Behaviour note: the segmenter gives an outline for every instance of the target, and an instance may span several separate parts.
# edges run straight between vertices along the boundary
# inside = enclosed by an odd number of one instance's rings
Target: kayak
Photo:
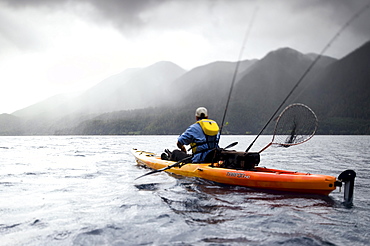
[[[356,174],[355,170],[346,170],[340,173],[337,179],[333,176],[298,172],[274,169],[263,167],[258,167],[260,160],[260,153],[272,145],[287,147],[303,143],[312,138],[316,131],[317,127],[317,118],[313,111],[305,105],[301,104],[292,104],[285,108],[276,120],[274,132],[272,140],[268,145],[258,152],[248,152],[259,134],[247,149],[243,152],[228,149],[236,145],[238,142],[233,143],[224,148],[217,148],[210,150],[205,159],[206,160],[210,159],[213,163],[187,163],[193,156],[189,156],[177,162],[167,160],[177,156],[166,151],[159,156],[154,153],[133,149],[132,152],[138,164],[150,168],[154,170],[138,177],[137,179],[155,173],[163,171],[189,177],[195,177],[223,184],[249,187],[256,189],[272,190],[288,192],[312,194],[324,195],[328,195],[338,187],[342,187],[344,182],[344,200],[343,204],[347,207],[351,207],[353,204],[354,185]]]
[[[223,184],[230,185],[243,186],[253,188],[272,190],[300,193],[316,194],[323,195],[328,195],[339,186],[341,186],[341,181],[332,176],[297,172],[259,167],[254,167],[250,170],[244,170],[220,167],[213,165],[210,163],[189,163],[180,167],[174,167],[164,170],[167,172],[189,177],[195,177]],[[161,157],[154,153],[133,149],[132,153],[136,160],[137,164],[143,166],[156,170],[162,169],[174,164],[174,161],[162,160]]]

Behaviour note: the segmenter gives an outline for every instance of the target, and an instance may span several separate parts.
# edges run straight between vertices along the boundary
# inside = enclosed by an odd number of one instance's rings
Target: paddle
[[[136,180],[145,176],[150,175],[155,173],[164,171],[177,166],[181,163],[192,158],[194,156],[190,155],[192,156],[189,156],[173,164],[161,169],[155,170],[152,171],[136,178],[134,179]]]
[[[275,126],[273,137],[271,142],[258,153],[260,153],[266,149],[270,146],[274,144],[279,145],[285,147],[289,147],[293,145],[297,145],[305,142],[312,138],[315,133],[317,128],[318,122],[317,118],[315,114],[310,108],[303,104],[291,104],[283,110],[281,114],[278,117]]]
[[[150,172],[136,178],[134,179],[136,180],[145,176],[160,172],[164,171],[177,166],[180,166],[180,164],[192,158],[194,156],[192,155],[191,155],[173,164],[163,168],[162,169],[154,170]],[[223,149],[225,149],[230,148],[238,144],[238,142],[233,142]],[[215,150],[217,148],[215,148],[211,150]],[[184,163],[184,165],[186,164],[188,163]],[[208,150],[203,150],[206,151]]]
[[[234,142],[230,144],[224,148],[222,149],[227,149],[233,147],[238,144],[238,142]],[[214,148],[213,150],[217,149],[218,148]]]

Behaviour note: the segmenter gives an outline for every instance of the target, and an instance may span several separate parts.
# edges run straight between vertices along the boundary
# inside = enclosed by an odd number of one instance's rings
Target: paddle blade
[[[285,108],[278,118],[276,123],[274,135],[272,143],[287,147],[305,142],[312,138],[315,133],[317,128],[318,122],[317,118],[315,114],[310,108],[305,105],[301,104],[292,104]]]
[[[174,167],[178,166],[182,167],[179,165],[182,163],[186,164],[188,162],[185,162],[189,160],[193,157],[191,156],[189,156],[173,164],[163,168],[162,169],[154,170],[150,172],[136,178],[135,180],[136,180],[145,176],[150,175],[155,173],[164,171]]]
[[[161,171],[159,170],[154,170],[152,171],[147,173],[136,178],[134,179],[136,180],[140,178],[144,177],[148,175],[150,175]]]
[[[230,144],[223,149],[227,149],[233,147],[238,144],[238,142],[234,142]]]
[[[159,172],[164,171],[173,167],[179,165],[179,162],[176,162],[176,163],[166,167],[162,168],[163,169],[154,170],[143,175],[136,178],[134,179],[136,180],[145,176],[146,176]]]

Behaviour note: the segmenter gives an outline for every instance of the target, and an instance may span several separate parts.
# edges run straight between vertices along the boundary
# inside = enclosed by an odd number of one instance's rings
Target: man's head
[[[197,119],[197,120],[206,119],[208,118],[208,113],[206,108],[204,107],[200,107],[196,109],[195,115]]]

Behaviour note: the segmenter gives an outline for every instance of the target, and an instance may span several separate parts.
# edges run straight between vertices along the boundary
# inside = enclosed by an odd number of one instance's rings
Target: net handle
[[[262,149],[257,153],[259,153],[263,152],[265,150],[273,144],[273,142],[271,142]]]

